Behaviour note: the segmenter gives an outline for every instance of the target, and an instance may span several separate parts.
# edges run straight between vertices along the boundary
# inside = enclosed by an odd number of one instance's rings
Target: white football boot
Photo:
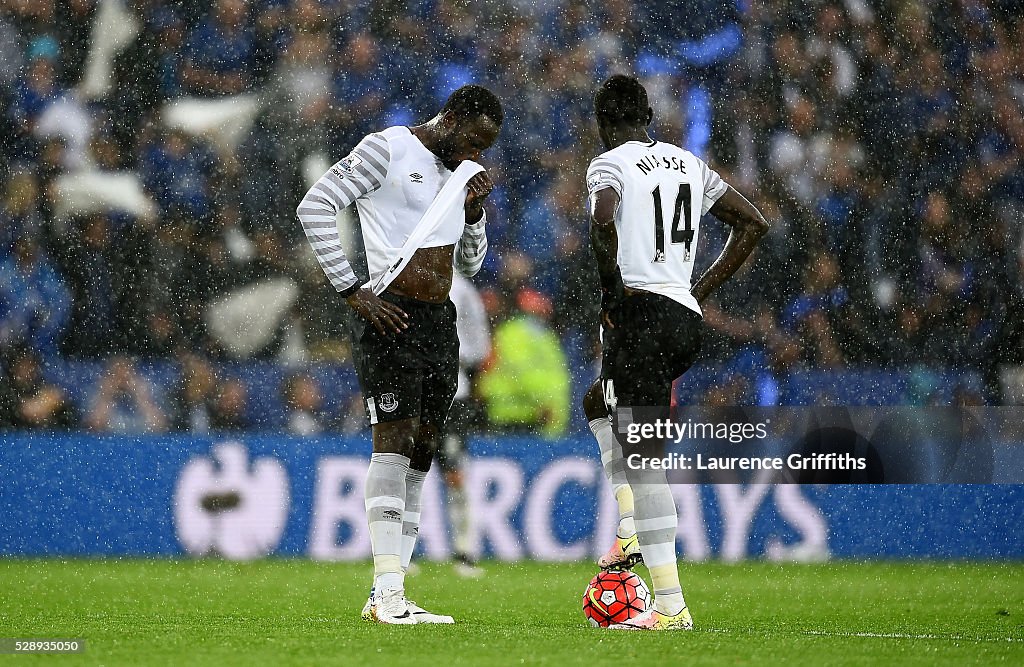
[[[434,614],[420,607],[411,601],[405,600],[406,603],[415,623],[432,624],[454,624],[454,620],[452,616],[444,615]],[[368,598],[361,612],[361,619],[365,621],[371,621],[376,620],[373,610],[375,589],[372,587]]]
[[[373,621],[374,619],[372,612],[373,599],[375,592],[375,587],[371,587],[371,589],[368,598],[361,611],[360,618],[365,621]]]
[[[379,595],[375,596],[370,605],[370,614],[372,619],[380,623],[389,624],[415,624],[419,621],[413,614],[409,604],[405,597],[404,590],[400,588],[382,590]]]
[[[416,623],[421,624],[454,624],[453,616],[436,614],[430,612],[420,607],[414,602],[410,600],[406,600],[409,609]]]

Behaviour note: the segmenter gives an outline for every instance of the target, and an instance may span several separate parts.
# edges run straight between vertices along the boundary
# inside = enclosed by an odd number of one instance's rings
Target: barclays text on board
[[[17,436],[4,433],[0,459],[4,488],[0,496],[0,554],[24,556],[176,556],[217,554],[238,560],[278,554],[328,560],[363,560],[371,555],[363,510],[363,488],[369,444],[366,438],[293,438],[260,434],[233,440],[184,437]],[[686,558],[819,560],[829,558],[1024,558],[1024,487],[1012,485],[795,485],[754,483],[713,485],[673,484],[672,489],[679,511],[679,547]],[[595,446],[586,438],[552,442],[523,436],[474,440],[467,489],[476,513],[476,534],[481,555],[500,559],[577,560],[601,554],[616,524],[615,503],[604,479]],[[451,548],[443,516],[444,496],[439,479],[432,473],[425,488],[421,546],[426,558],[447,558]]]

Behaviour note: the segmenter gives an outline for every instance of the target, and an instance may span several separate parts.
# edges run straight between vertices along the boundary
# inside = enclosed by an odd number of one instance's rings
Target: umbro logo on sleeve
[[[417,172],[412,172],[409,176],[413,183],[423,183],[423,175]]]

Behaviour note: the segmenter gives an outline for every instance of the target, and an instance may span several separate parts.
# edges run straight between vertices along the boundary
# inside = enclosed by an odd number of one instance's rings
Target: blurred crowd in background
[[[779,402],[777,385],[795,372],[922,369],[967,377],[954,393],[973,402],[1007,401],[1007,369],[1024,364],[1024,4],[1019,0],[816,0],[547,1],[143,0],[0,0],[0,422],[5,426],[146,431],[266,427],[246,405],[254,390],[233,368],[273,360],[283,414],[276,425],[296,432],[362,427],[357,401],[338,400],[314,367],[348,367],[347,311],[308,250],[293,210],[310,182],[372,130],[429,120],[452,90],[469,81],[487,85],[501,97],[506,111],[501,137],[483,159],[497,186],[488,203],[490,254],[476,282],[490,321],[495,345],[475,377],[483,406],[536,402],[506,425],[492,410],[492,426],[557,433],[569,422],[570,394],[593,379],[598,358],[596,274],[589,253],[584,174],[588,161],[601,152],[591,111],[593,90],[610,73],[636,73],[648,87],[656,115],[651,134],[695,151],[759,206],[773,227],[748,263],[704,308],[709,331],[700,368],[724,378],[693,399],[724,404]],[[243,128],[224,140],[168,118],[183,100],[204,109],[248,109]],[[715,258],[729,230],[709,217],[703,225],[697,272]],[[123,41],[108,61],[107,86],[87,86],[97,48]],[[89,392],[68,387],[66,368],[94,368]],[[116,190],[105,207],[91,206],[85,182]],[[257,332],[232,337],[253,312],[261,313]],[[116,23],[101,24],[108,1],[119,6]],[[137,369],[168,366],[163,383]],[[354,255],[358,255],[358,227],[349,222]]]

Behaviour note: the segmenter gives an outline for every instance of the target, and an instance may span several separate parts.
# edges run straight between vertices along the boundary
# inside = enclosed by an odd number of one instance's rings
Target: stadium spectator
[[[152,73],[153,79],[148,83],[159,91],[144,91],[145,97],[154,98],[161,96],[168,98],[178,97],[182,94],[181,67],[183,47],[185,38],[183,21],[170,9],[165,7],[153,12],[148,18],[147,27],[152,33],[152,53],[147,54],[151,61],[148,65],[156,70]]]
[[[243,431],[252,426],[247,416],[247,387],[242,381],[234,378],[222,379],[221,375],[208,359],[188,353],[180,362],[181,370],[177,384],[169,398],[170,430],[194,433],[208,433],[224,431]]]
[[[121,327],[118,299],[120,268],[110,220],[104,215],[98,214],[76,221],[69,229],[66,235],[57,240],[57,252],[62,272],[68,279],[73,297],[73,305],[69,329],[61,347],[65,353],[74,357],[97,357],[107,355],[113,350],[124,350],[126,344]]]
[[[789,190],[805,204],[811,204],[819,184],[820,171],[826,163],[827,144],[818,127],[818,112],[812,101],[800,95],[789,104],[786,123],[772,136],[770,167],[783,178]]]
[[[246,386],[243,382],[237,379],[229,379],[220,383],[214,394],[213,402],[210,408],[210,426],[215,431],[241,431],[249,429],[253,426],[247,415],[247,400],[248,394]]]
[[[111,132],[117,141],[126,162],[137,163],[139,142],[152,128],[147,125],[161,101],[181,95],[181,65],[183,45],[185,38],[185,26],[178,12],[166,5],[153,3],[139,9],[140,31],[136,40],[115,57],[113,64],[114,87],[117,92],[108,99],[105,106],[110,118]]]
[[[67,149],[67,143],[61,136],[49,136],[34,144],[39,156],[35,164],[35,171],[39,180],[40,208],[43,215],[48,221],[52,219],[57,204],[56,179],[68,169]]]
[[[922,239],[919,247],[921,268],[919,289],[928,312],[943,313],[953,310],[953,304],[967,300],[971,295],[970,271],[964,263],[965,246],[962,241],[965,232],[958,228],[953,219],[948,198],[943,192],[933,191],[925,198],[921,233]]]
[[[194,220],[207,222],[212,212],[211,193],[211,180],[217,158],[203,146],[192,141],[182,131],[170,131],[159,141],[145,149],[142,162],[142,176],[147,190],[157,202],[163,212],[178,211]]]
[[[325,430],[324,419],[322,413],[322,397],[319,385],[313,377],[305,373],[297,373],[287,378],[282,385],[281,394],[286,408],[285,429],[288,433],[305,436],[317,434]]]
[[[103,433],[156,433],[167,430],[168,421],[157,403],[153,384],[140,373],[129,358],[122,356],[115,356],[106,363],[84,423],[91,431]]]
[[[582,211],[577,208],[566,221],[567,232],[558,239],[554,261],[553,286],[556,298],[552,323],[561,336],[568,341],[567,349],[572,351],[589,349],[596,341],[597,329],[595,325],[599,317],[599,279],[596,268],[593,264],[585,218]]]
[[[24,65],[24,48],[23,39],[21,34],[5,12],[0,12],[0,91],[11,88],[17,80],[18,76]]]
[[[212,367],[205,359],[189,354],[180,363],[181,369],[178,385],[170,396],[170,430],[194,433],[209,433],[213,428],[213,406],[216,394],[217,377]]]
[[[23,235],[37,240],[43,227],[43,221],[39,208],[39,188],[37,176],[28,169],[17,169],[9,177],[3,198],[0,202],[0,257],[6,257],[13,246],[14,240]]]
[[[788,369],[798,362],[801,353],[799,339],[781,328],[770,304],[775,298],[773,292],[782,287],[775,281],[764,281],[765,275],[786,276],[786,267],[772,251],[774,231],[769,231],[749,259],[730,280],[721,286],[714,297],[701,305],[709,332],[702,345],[702,351],[713,358],[727,359],[736,355],[759,360],[762,366],[769,365],[777,372]]]
[[[38,139],[59,135],[67,142],[68,148],[66,159],[74,167],[81,167],[87,164],[87,148],[92,129],[92,119],[87,109],[78,99],[74,90],[64,87],[59,80],[60,49],[55,39],[50,34],[34,37],[29,46],[28,55],[29,63],[25,77],[17,90],[11,111],[18,129],[25,134],[31,134]]]
[[[249,10],[245,0],[217,0],[209,17],[193,29],[184,50],[184,60],[181,77],[185,91],[191,94],[204,97],[215,97],[239,94],[250,89],[254,81],[254,61],[256,46]]]
[[[21,347],[12,351],[5,366],[5,381],[0,383],[0,429],[35,430],[63,430],[78,426],[79,417],[75,406],[63,389],[44,380],[42,376],[39,359],[29,348]]]
[[[0,348],[22,342],[41,354],[54,354],[69,319],[71,301],[69,292],[64,282],[32,237],[25,235],[18,238],[9,257],[0,259]]]
[[[61,81],[66,87],[73,87],[81,81],[86,63],[92,24],[98,10],[99,0],[65,0],[55,3],[54,25],[59,42],[62,66]]]
[[[59,51],[55,42],[50,38],[36,38],[29,51],[29,62],[25,73],[15,89],[15,100],[10,112],[23,131],[34,132],[35,125],[43,113],[63,96],[65,91],[58,82],[57,73]]]
[[[554,179],[525,206],[519,227],[512,237],[512,246],[529,256],[541,270],[536,279],[537,287],[548,294],[554,293],[557,267],[554,262],[561,240],[571,232],[566,225],[570,219],[578,218],[580,213],[580,202],[584,195],[580,178],[571,174],[564,174]],[[572,231],[579,233],[582,229],[578,226]]]
[[[494,327],[493,352],[479,376],[479,393],[486,406],[487,419],[491,427],[505,431],[538,433],[551,439],[564,433],[568,423],[570,408],[570,380],[566,357],[558,338],[546,322],[552,311],[550,301],[540,293],[524,289],[516,294],[514,308],[509,318]]]
[[[839,282],[839,272],[836,260],[825,252],[820,252],[808,262],[803,275],[802,293],[789,306],[784,314],[783,325],[792,334],[796,335],[804,346],[804,360],[815,366],[825,368],[839,367],[846,361],[833,323],[844,306],[848,305],[848,295],[846,290]]]
[[[336,71],[333,86],[334,105],[332,145],[353,146],[370,131],[374,120],[382,116],[386,108],[388,83],[386,79],[385,68],[380,63],[380,46],[377,39],[370,33],[363,32],[351,36],[344,50],[346,57]]]
[[[123,170],[127,165],[127,160],[109,126],[97,127],[91,139],[89,146],[89,153],[95,168],[102,171],[113,172]]]
[[[265,93],[268,101],[253,133],[240,150],[250,176],[242,186],[246,192],[242,202],[252,226],[263,229],[272,228],[286,234],[293,234],[293,226],[281,224],[280,220],[289,218],[295,199],[302,197],[301,186],[303,176],[308,169],[307,160],[327,162],[330,154],[328,136],[335,113],[331,93],[333,73],[330,63],[331,44],[326,29],[313,32],[296,32],[283,53],[268,81]]]
[[[588,382],[594,347],[579,338],[596,334],[588,304],[587,248],[579,174],[599,149],[595,130],[585,118],[595,82],[615,71],[643,73],[659,118],[654,138],[681,142],[772,204],[773,229],[785,232],[759,249],[748,292],[709,306],[709,322],[718,318],[728,369],[766,367],[784,375],[795,364],[791,340],[811,332],[797,367],[838,369],[890,364],[985,374],[984,399],[1000,401],[995,367],[1024,362],[1024,232],[1024,61],[1019,3],[828,2],[700,0],[687,5],[688,22],[664,21],[680,11],[677,4],[611,0],[591,9],[585,2],[505,3],[349,3],[315,0],[122,3],[140,23],[139,37],[115,57],[110,92],[82,105],[68,91],[80,81],[100,2],[91,0],[0,2],[0,257],[11,257],[16,238],[29,237],[75,295],[71,328],[60,352],[90,357],[120,351],[173,359],[179,348],[221,354],[206,331],[205,312],[232,289],[272,276],[300,277],[293,307],[315,353],[343,361],[342,305],[319,280],[305,279],[308,258],[289,221],[307,170],[338,158],[331,147],[354,144],[370,127],[415,122],[453,87],[470,78],[496,89],[507,103],[507,128],[485,160],[497,183],[489,216],[491,251],[478,283],[494,316],[507,320],[511,298],[523,287],[541,291],[555,303],[554,325],[571,355],[575,382]],[[183,95],[222,97],[257,93],[266,103],[248,135],[215,159],[207,146],[161,126],[160,105]],[[64,173],[94,166],[107,170],[135,169],[160,210],[151,223],[114,214],[67,219],[69,203],[60,196]],[[737,333],[729,318],[755,317],[757,330]],[[725,240],[710,233],[700,240],[711,249]],[[784,270],[773,286],[755,277]]]

